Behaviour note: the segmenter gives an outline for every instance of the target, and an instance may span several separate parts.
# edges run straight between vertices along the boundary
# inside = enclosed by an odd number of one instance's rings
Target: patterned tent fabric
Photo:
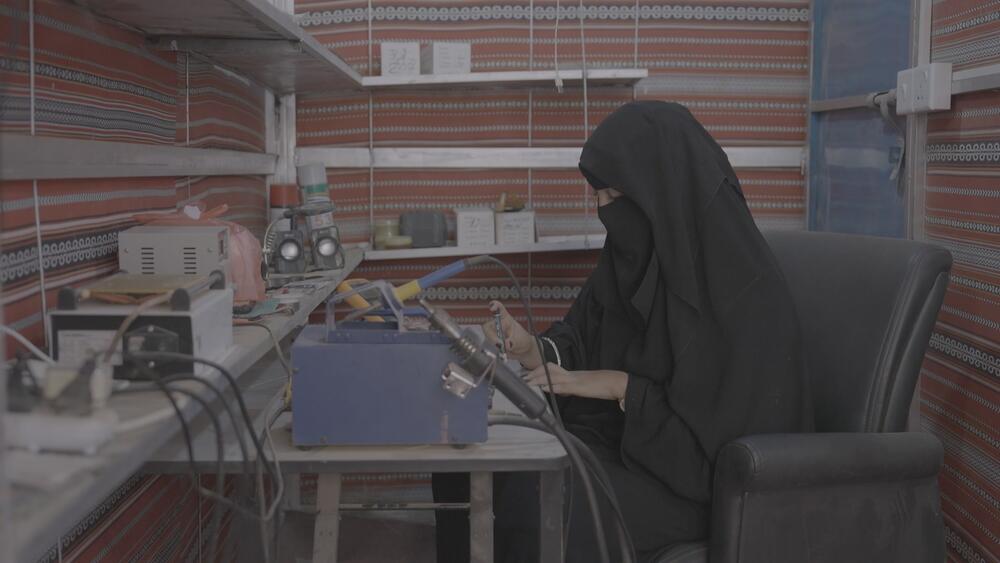
[[[935,3],[933,14],[932,47],[932,59],[936,62],[951,62],[956,70],[985,66],[1000,62],[1000,41],[996,38],[1000,30],[1000,4],[994,0],[943,0]]]
[[[4,39],[0,47],[0,101],[0,132],[8,132],[25,133],[30,131],[30,88],[28,72],[30,56],[28,19],[27,14],[28,1],[0,3],[0,34]]]
[[[367,146],[370,136],[376,146],[578,146],[585,137],[584,110],[591,128],[618,105],[634,97],[675,100],[688,105],[723,146],[800,146],[805,141],[809,12],[806,0],[684,0],[585,0],[581,42],[579,2],[571,0],[373,1],[372,46],[368,46],[368,0],[298,0],[295,8],[301,25],[363,73],[380,73],[379,42],[388,40],[471,41],[474,71],[579,68],[585,49],[588,68],[647,67],[652,75],[634,89],[590,88],[585,105],[581,89],[500,90],[481,92],[378,92],[372,95],[323,95],[298,100],[298,143],[303,146]],[[997,538],[1000,454],[997,379],[1000,375],[1000,245],[996,179],[1000,174],[1000,96],[993,92],[956,97],[953,111],[930,117],[925,224],[928,238],[951,249],[956,260],[952,284],[922,372],[921,403],[924,425],[943,440],[947,451],[942,486],[950,561],[1000,560],[1000,542]],[[33,118],[36,134],[81,139],[258,151],[264,147],[263,91],[258,87],[199,58],[150,51],[141,35],[95,16],[67,0],[34,0],[36,94],[29,92],[29,0],[0,0],[0,132],[29,133]],[[264,227],[265,179],[239,176],[0,182],[0,277],[4,322],[42,342],[43,285],[50,305],[58,288],[106,275],[114,270],[117,232],[134,224],[134,213],[172,209],[189,202],[230,205],[229,217],[260,234]],[[330,170],[329,177],[344,238],[351,243],[369,239],[369,214],[387,218],[408,209],[443,209],[489,205],[505,190],[532,199],[542,236],[599,231],[584,184],[572,170],[378,170],[370,207],[368,170]],[[44,560],[196,560],[205,547],[198,542],[208,509],[182,477],[137,476],[128,481],[50,551]],[[999,62],[997,0],[943,0],[934,6],[933,58],[967,69]],[[595,263],[595,251],[504,256],[529,293],[536,322],[543,326],[561,317]],[[738,170],[754,215],[764,228],[802,228],[805,183],[798,169]],[[482,322],[489,299],[514,300],[514,286],[495,269],[486,267],[426,292],[467,322]],[[448,258],[364,263],[357,276],[403,282],[448,262]]]
[[[105,141],[262,151],[264,144],[263,89],[199,59],[148,50],[144,37],[63,0],[36,0],[35,4],[35,81],[34,118],[36,135]],[[263,177],[166,178],[51,180],[0,183],[0,263],[4,263],[2,300],[5,322],[42,342],[42,304],[39,253],[44,267],[45,304],[51,304],[62,286],[84,283],[117,270],[117,232],[135,225],[135,213],[171,210],[187,202],[203,202],[210,206],[226,203],[231,207],[226,218],[242,223],[260,236],[265,226],[266,189]],[[5,41],[0,53],[0,132],[30,133],[28,0],[6,0],[0,4],[0,25]],[[38,224],[34,220],[37,194]]]
[[[594,127],[615,108],[632,99],[667,99],[687,104],[723,146],[797,146],[805,143],[808,41],[808,2],[743,2],[723,4],[699,0],[680,3],[618,0],[583,2],[583,39],[579,2],[544,0],[433,2],[372,1],[370,46],[368,2],[355,0],[301,0],[295,4],[300,25],[363,74],[379,74],[381,41],[462,41],[472,43],[472,71],[580,68],[585,55],[588,68],[647,67],[651,76],[636,87],[590,87],[585,97],[582,88],[517,90],[407,92],[378,90],[372,94],[314,96],[297,101],[299,146],[368,146],[369,138],[375,147],[578,147]],[[531,201],[540,237],[602,233],[587,186],[575,170],[398,170],[375,170],[370,202],[368,171],[330,169],[331,196],[338,205],[342,234],[347,243],[369,240],[369,212],[376,219],[398,216],[403,210],[490,207],[504,191]],[[521,266],[542,327],[561,317],[597,259],[593,252],[506,257]],[[800,170],[740,170],[752,210],[764,228],[802,228],[804,221],[804,183]],[[427,294],[446,303],[463,322],[479,321],[486,301],[512,291],[512,285],[494,272],[492,279],[456,279]],[[367,264],[361,269],[366,277],[384,277],[400,282],[419,276],[444,261],[414,260],[399,263]],[[566,263],[578,266],[569,270],[553,266]]]
[[[149,50],[142,35],[98,17],[66,0],[34,0],[35,96],[30,96],[29,0],[0,0],[0,132],[30,134],[33,113],[36,135],[78,139],[239,150],[261,152],[264,147],[264,93],[261,88],[199,59]],[[240,222],[260,236],[265,226],[266,188],[263,176],[49,180],[0,182],[0,275],[3,321],[38,343],[43,343],[43,304],[51,306],[59,289],[105,276],[117,270],[117,236],[120,231],[135,225],[134,214],[153,211],[170,211],[187,202],[229,205],[228,219]],[[186,477],[136,476],[125,483],[46,553],[42,561],[197,560],[208,544],[202,529],[209,504],[200,500]],[[8,340],[7,352],[17,348]]]
[[[945,463],[941,478],[941,491],[950,561],[1000,561],[1000,443],[1000,217],[1000,93],[984,92],[954,97],[951,111],[929,116],[927,154],[926,234],[930,240],[951,250],[955,260],[950,286],[923,368],[921,384],[921,411],[924,427],[938,436],[945,446]],[[934,56],[965,65],[991,63],[979,38],[992,31],[991,43],[995,53],[998,43],[996,2],[948,2],[934,5]],[[956,57],[961,52],[971,57]]]
[[[35,117],[37,135],[155,144],[171,144],[174,139],[175,108],[178,103],[177,78],[173,55],[148,51],[140,35],[89,16],[82,17],[78,9],[67,9],[62,0],[39,0],[35,5]]]
[[[33,187],[31,182],[0,182],[0,280],[3,290],[2,297],[4,322],[36,342],[42,341],[43,335],[38,252],[33,204]],[[8,340],[6,349],[10,350],[14,340]]]
[[[922,372],[920,403],[923,427],[941,438],[945,448],[945,461],[940,480],[949,561],[1000,561],[1000,394],[1000,186],[1000,93],[987,91],[954,97],[950,111],[928,116],[927,181],[924,216],[927,239],[951,250],[955,260],[950,285]],[[933,4],[932,60],[953,63],[956,70],[995,65],[1000,59],[1000,4],[995,0],[946,0]]]

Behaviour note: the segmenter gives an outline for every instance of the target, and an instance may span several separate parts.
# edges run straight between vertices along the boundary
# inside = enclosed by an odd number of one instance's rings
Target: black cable
[[[222,391],[211,382],[203,378],[188,374],[176,374],[166,377],[161,377],[160,380],[164,383],[170,383],[178,381],[191,381],[200,383],[213,391],[225,409],[235,432],[241,452],[241,456],[244,464],[244,471],[248,474],[253,471],[250,468],[250,459],[243,435],[240,429],[239,421],[225,397]],[[147,392],[154,389],[133,386],[128,389],[119,391],[115,391],[115,393],[124,393]],[[139,381],[137,378],[130,381]],[[143,380],[149,379],[147,376]]]
[[[170,401],[181,424],[182,433],[184,437],[189,460],[190,472],[193,480],[197,485],[197,480],[196,475],[199,473],[197,469],[190,429],[187,421],[173,397],[168,395]],[[256,519],[257,515],[248,511],[243,507],[237,505],[229,498],[216,496],[215,492],[204,488],[198,485],[200,494],[205,497],[223,504],[245,516]],[[115,393],[124,393],[145,392],[149,390],[145,389],[126,389]],[[154,378],[150,380],[163,392],[165,388],[159,379]]]
[[[590,476],[580,455],[572,441],[568,438],[569,433],[555,423],[549,424],[551,433],[560,441],[580,475],[581,482],[591,509],[591,514],[598,551],[604,563],[610,563],[610,553],[604,532],[602,519],[600,513],[600,506]]]
[[[190,391],[177,387],[168,388],[166,384],[156,371],[137,361],[134,354],[129,354],[125,360],[133,360],[133,364],[156,386],[164,393],[171,404],[180,422],[183,436],[188,454],[190,475],[193,485],[200,495],[228,508],[247,518],[254,520],[260,519],[259,515],[240,506],[224,495],[224,490],[213,491],[203,488],[198,478],[199,472],[196,465],[193,442],[189,425],[171,391],[177,391],[188,395],[201,404],[218,426],[218,419],[205,402]],[[222,439],[221,432],[217,431],[217,461],[220,472],[224,453],[223,449],[218,449]],[[247,427],[251,430],[250,434],[256,441],[256,435],[252,430],[252,423],[248,423]],[[145,389],[130,389],[122,392],[141,392]],[[222,479],[217,479],[217,488],[222,488]],[[267,538],[262,536],[261,541],[266,542]],[[221,516],[222,512],[213,512]],[[245,417],[245,421],[249,421],[249,417]],[[205,382],[197,377],[196,380]],[[259,459],[266,459],[261,455]],[[265,467],[271,467],[264,463]],[[234,387],[237,392],[240,390]],[[238,395],[238,399],[243,399]]]
[[[253,422],[245,403],[242,393],[235,378],[228,369],[216,362],[188,354],[169,352],[138,352],[128,352],[128,357],[137,360],[171,362],[188,361],[208,366],[216,370],[225,377],[233,389],[241,414],[249,429],[253,429]],[[256,433],[251,430],[250,435],[254,447],[258,457],[267,460],[260,442]],[[273,468],[265,462],[265,466],[271,479],[276,479]]]
[[[190,374],[176,374],[161,378],[164,383],[171,383],[177,381],[194,381],[202,384],[214,393],[225,410],[233,428],[237,439],[244,465],[244,470],[246,474],[251,473],[250,460],[244,437],[237,418],[226,398],[223,391],[206,379]],[[248,428],[248,432],[253,432],[253,428]]]
[[[482,257],[500,267],[514,284],[519,298],[525,311],[528,323],[528,330],[534,340],[549,389],[553,389],[551,375],[545,355],[543,342],[536,332],[531,306],[523,290],[519,280],[508,265],[500,259],[490,255]],[[544,394],[550,409],[553,412],[558,425],[565,430],[564,424],[555,394]],[[567,525],[564,530],[563,550],[564,554],[568,544],[571,526],[567,517]],[[571,514],[574,500],[571,494],[567,503],[567,512]],[[572,469],[569,473],[569,490],[573,489],[574,475]]]
[[[528,323],[528,330],[535,342],[550,390],[552,387],[552,383],[541,339],[537,336],[530,304],[528,302],[519,280],[507,264],[495,257],[490,255],[485,255],[483,258],[497,265],[503,269],[509,278],[514,284],[519,298],[525,311]],[[555,396],[549,395],[549,405],[554,414],[559,425],[565,428],[562,420],[561,413],[555,400]]]
[[[206,401],[191,390],[169,385],[170,380],[178,380],[185,379],[184,375],[174,376],[170,378],[163,378],[154,370],[146,366],[135,364],[148,377],[162,385],[171,392],[181,393],[200,404],[210,419],[215,430],[216,442],[216,471],[215,494],[220,497],[225,497],[225,486],[223,465],[224,449],[222,427],[218,417]],[[212,513],[212,520],[209,526],[209,533],[211,537],[209,551],[211,557],[215,559],[218,546],[218,537],[221,530],[222,510],[218,505],[212,505],[210,509]],[[204,384],[218,394],[222,403],[226,406],[224,398],[216,387],[208,382],[191,376],[191,378]],[[234,424],[234,430],[239,431],[235,424],[235,419],[231,418]],[[247,461],[246,455],[244,450],[244,460]],[[227,405],[227,411],[232,415]]]
[[[619,538],[623,552],[623,561],[637,561],[633,541],[625,523],[624,517],[612,488],[610,479],[603,466],[586,444],[576,436],[571,433],[567,433],[568,437],[587,462],[597,478],[600,486],[615,514]],[[545,432],[551,433],[544,423],[516,415],[490,415],[490,425],[509,425],[530,428]]]
[[[257,434],[253,430],[253,422],[250,416],[240,389],[234,377],[224,366],[212,361],[190,355],[170,352],[140,352],[128,353],[129,359],[136,360],[163,361],[191,361],[212,367],[221,373],[231,385],[245,423],[258,456],[258,463],[262,463],[267,472],[272,479],[278,479],[271,465],[266,462],[267,458]],[[261,516],[250,512],[236,505],[230,501],[229,504],[241,514],[255,520],[264,520]],[[268,542],[267,534],[262,534],[261,542]],[[266,499],[260,498],[259,503],[265,503]],[[264,547],[265,556],[269,550]],[[150,371],[155,377],[155,372]],[[276,498],[273,502],[279,502]],[[141,362],[133,362],[137,364]]]
[[[636,561],[633,544],[615,495],[609,477],[603,467],[586,444],[572,433],[566,432],[565,438],[572,443],[575,450],[587,463],[586,467],[593,473],[602,492],[608,500],[615,515],[616,530],[619,538],[622,560],[624,562]],[[555,435],[549,426],[539,421],[534,421],[518,415],[490,415],[490,425],[509,425],[530,428]]]
[[[181,424],[186,446],[189,454],[190,474],[193,487],[204,497],[206,492],[225,499],[221,477],[223,452],[221,427],[217,416],[208,407],[207,403],[191,391],[176,387],[172,388],[162,381],[158,373],[136,362],[136,367],[141,371],[145,372],[150,379],[169,400]],[[193,443],[188,423],[173,394],[174,392],[185,394],[202,405],[208,413],[216,430],[217,454],[217,472],[216,491],[209,491],[201,486],[195,462]],[[216,539],[218,534],[213,534],[213,544]],[[221,523],[213,521],[213,525]],[[222,515],[216,511],[212,513]]]
[[[624,556],[629,556],[624,561],[637,561],[633,543],[615,494],[610,484],[610,480],[603,467],[586,444],[574,435],[566,430],[554,394],[548,394],[550,399],[549,405],[555,416],[556,421],[562,432],[565,432],[567,439],[573,442],[589,463],[598,480],[603,492],[612,508],[616,518],[619,537]],[[536,334],[530,305],[527,301],[519,281],[507,264],[493,256],[484,257],[502,268],[513,282],[526,313],[530,332],[535,339],[541,362],[544,367],[547,382],[549,389],[553,389],[551,378],[543,349],[543,344],[540,338]],[[573,494],[567,502],[568,512],[572,514]],[[566,525],[564,541],[564,554],[569,532],[569,525]],[[546,428],[544,424],[538,423],[529,427],[540,429]],[[573,490],[572,475],[571,470],[569,488]],[[594,506],[594,511],[599,511],[598,507]],[[571,520],[566,518],[567,523]]]
[[[567,433],[570,440],[574,442],[578,450],[589,464],[596,476],[603,493],[608,500],[616,519],[620,546],[623,552],[623,562],[634,562],[638,560],[635,552],[634,543],[629,532],[616,495],[611,484],[610,477],[591,449],[579,438],[571,433]]]
[[[215,493],[220,496],[225,496],[224,480],[225,476],[223,467],[224,449],[222,427],[218,417],[210,408],[208,402],[200,397],[193,391],[176,386],[171,386],[165,382],[163,382],[169,392],[183,394],[201,405],[209,417],[214,427],[216,440],[216,458]],[[215,559],[218,546],[218,537],[220,531],[223,511],[218,505],[212,505],[210,509],[212,513],[212,519],[208,529],[211,538],[208,552],[211,559]]]
[[[248,474],[252,473],[249,454],[239,422],[236,416],[221,390],[211,382],[203,378],[190,374],[175,374],[173,375],[159,378],[162,382],[167,384],[178,381],[191,381],[200,383],[209,389],[214,393],[225,410],[233,428],[237,439],[244,465],[244,472]],[[141,392],[147,390],[142,388],[132,388],[123,392]],[[150,379],[146,375],[145,379]],[[252,432],[252,428],[247,429]]]

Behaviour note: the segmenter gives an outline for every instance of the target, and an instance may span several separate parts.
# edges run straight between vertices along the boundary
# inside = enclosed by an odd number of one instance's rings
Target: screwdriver
[[[499,343],[500,357],[501,361],[506,362],[507,360],[507,356],[505,342],[505,338],[502,326],[502,319],[500,311],[498,310],[494,312],[494,317],[495,327]]]

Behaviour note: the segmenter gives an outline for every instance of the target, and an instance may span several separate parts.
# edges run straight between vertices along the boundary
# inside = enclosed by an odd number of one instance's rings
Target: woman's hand
[[[549,389],[544,366],[539,366],[534,369],[524,378],[529,385],[537,385],[545,391],[561,395],[571,395],[598,399],[615,400],[622,400],[625,396],[628,380],[628,373],[612,370],[576,371],[568,371],[553,363],[549,363],[548,368],[553,388]]]
[[[514,319],[500,302],[494,300],[490,305],[491,313],[500,313],[502,330],[505,338],[505,349],[508,356],[520,362],[522,366],[529,370],[541,365],[541,361],[536,340],[518,321]],[[490,319],[482,325],[483,332],[490,343],[498,345],[499,341],[494,320]]]

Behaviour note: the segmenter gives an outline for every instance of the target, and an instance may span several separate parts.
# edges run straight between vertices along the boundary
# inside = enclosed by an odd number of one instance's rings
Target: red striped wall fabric
[[[33,190],[32,181],[0,183],[0,271],[0,280],[3,292],[1,296],[4,323],[36,342],[41,342],[43,338],[39,252],[35,223]],[[8,339],[5,347],[7,351],[14,349],[14,339]]]
[[[178,84],[173,54],[152,52],[146,48],[141,35],[93,17],[79,8],[68,8],[65,0],[39,0],[34,3],[35,39],[35,111],[36,133],[41,135],[154,144],[171,144],[174,139],[175,108],[178,102]]]
[[[27,1],[0,3],[0,35],[5,39],[0,47],[0,94],[2,98],[0,105],[0,132],[9,132],[26,133],[30,131],[30,81],[29,77],[30,51]]]
[[[585,41],[581,43],[577,2],[536,1],[533,22],[530,1],[402,2],[375,0],[369,45],[367,1],[297,1],[299,23],[363,74],[380,74],[380,41],[466,41],[472,44],[472,71],[550,69],[555,68],[557,44],[559,68],[580,68],[585,44],[588,68],[647,67],[651,76],[634,88],[588,88],[585,101],[581,88],[516,90],[407,92],[393,91],[298,98],[297,143],[304,146],[395,147],[580,147],[591,129],[618,106],[633,99],[663,99],[685,103],[724,146],[796,146],[805,143],[808,43],[808,2],[735,2],[724,5],[708,2],[639,2],[638,44],[633,1],[585,1]],[[370,216],[382,220],[412,209],[450,210],[493,205],[503,191],[519,195],[536,211],[539,237],[602,233],[589,189],[575,170],[375,170],[371,183],[367,170],[328,169],[328,176],[343,239],[353,243],[369,241]],[[597,262],[597,251],[502,255],[523,284],[538,329],[561,319]],[[803,228],[805,183],[799,169],[750,169],[738,171],[752,211],[764,228]],[[487,301],[500,298],[522,322],[528,320],[512,282],[496,268],[484,267],[425,291],[425,297],[444,303],[451,314],[467,324],[487,321]],[[357,277],[403,283],[450,262],[451,258],[363,262]],[[310,498],[313,482],[304,476],[302,497]]]
[[[300,0],[295,4],[300,25],[363,74],[381,73],[380,43],[384,41],[462,41],[472,43],[472,71],[487,71],[580,68],[585,55],[588,68],[648,68],[651,76],[632,87],[589,87],[586,96],[581,88],[496,89],[485,91],[438,90],[429,92],[377,91],[367,94],[312,96],[298,99],[297,141],[300,146],[368,146],[369,136],[374,147],[579,147],[592,129],[612,110],[633,99],[662,99],[686,103],[723,146],[801,146],[805,141],[809,19],[807,2],[742,2],[584,1],[582,41],[579,2],[513,1],[412,2],[381,0],[372,1],[370,45],[368,2],[354,0]],[[375,219],[394,217],[406,210],[491,206],[503,191],[523,197],[536,212],[538,236],[560,236],[602,232],[587,186],[575,170],[383,170],[376,170],[370,199],[368,170],[330,169],[329,177],[343,237],[349,243],[369,240],[369,212]],[[596,261],[596,252],[507,257],[518,269],[534,301],[541,327],[561,317]],[[798,169],[756,169],[739,171],[754,214],[764,228],[802,228],[804,224],[804,181]],[[494,270],[491,276],[450,281],[428,294],[445,302],[463,322],[481,320],[486,301],[499,295],[513,295],[513,285]],[[444,260],[412,260],[396,263],[365,263],[360,270],[367,277],[384,277],[400,282],[426,273]]]
[[[927,181],[924,215],[926,238],[951,250],[954,260],[950,286],[922,369],[920,408],[924,427],[939,437],[945,448],[944,467],[940,479],[949,561],[973,562],[1000,561],[1000,348],[1000,93],[988,91],[953,97],[952,110],[928,116]],[[947,0],[933,4],[932,55],[935,61],[952,62],[956,70],[990,66],[1000,61],[1000,4],[991,0]]]
[[[924,427],[938,436],[945,446],[945,465],[941,475],[941,490],[950,558],[957,561],[1000,561],[1000,503],[1000,308],[1000,129],[1000,95],[988,92],[955,97],[952,111],[929,117],[927,154],[928,168],[925,220],[927,239],[951,250],[955,261],[949,288],[922,372],[921,389],[921,411]]]
[[[809,2],[749,0],[733,1],[640,2],[637,45],[634,1],[585,1],[585,41],[581,43],[577,2],[536,1],[534,19],[528,1],[373,1],[372,57],[369,61],[367,1],[297,1],[296,9],[301,25],[363,73],[379,73],[378,42],[389,40],[457,40],[473,42],[473,71],[552,69],[578,67],[584,44],[589,68],[647,67],[652,75],[634,89],[590,88],[586,117],[591,128],[618,105],[632,98],[674,100],[688,105],[724,146],[802,145],[805,141]],[[946,443],[946,463],[941,482],[950,561],[998,561],[998,406],[1000,268],[997,196],[1000,97],[993,93],[957,97],[953,111],[930,118],[925,222],[928,238],[951,249],[956,260],[952,284],[923,371],[920,403],[925,425]],[[70,138],[258,151],[264,147],[263,92],[258,88],[202,60],[149,51],[140,35],[104,21],[65,0],[35,0],[36,66],[35,133]],[[4,322],[42,342],[42,272],[49,304],[58,288],[113,272],[117,231],[132,225],[135,212],[172,209],[189,202],[230,205],[229,217],[260,233],[264,226],[264,179],[227,177],[0,182],[0,276]],[[368,95],[325,95],[298,100],[298,143],[303,146],[367,146],[370,134],[376,146],[579,146],[585,136],[583,93],[578,89],[531,91],[375,93],[369,106]],[[599,230],[582,181],[573,171],[427,170],[376,171],[372,202],[367,170],[330,170],[329,177],[345,241],[367,241],[369,210],[378,218],[396,215],[406,209],[488,206],[504,190],[529,197],[539,216],[539,235],[566,235]],[[61,542],[62,560],[192,560],[199,554],[198,534],[207,510],[182,477],[149,476],[131,478]],[[947,0],[935,4],[934,57],[967,68],[997,63],[997,2]],[[27,0],[0,0],[0,132],[29,133],[31,125]],[[506,256],[531,296],[535,320],[542,326],[559,319],[597,261],[594,251]],[[753,213],[764,228],[802,228],[805,182],[797,169],[738,170]],[[427,292],[467,322],[483,322],[488,299],[513,301],[513,286],[494,269],[484,268]],[[365,262],[358,277],[404,282],[448,262],[444,259]],[[58,561],[55,546],[43,560]]]
[[[996,2],[988,0],[943,0],[935,3],[933,11],[932,58],[935,62],[951,62],[956,70],[986,66],[1000,62],[1000,47],[997,40],[997,35],[1000,31],[1000,13]]]
[[[7,41],[0,51],[0,132],[30,133],[32,105],[36,135],[57,137],[263,152],[264,145],[264,90],[240,77],[194,57],[151,51],[142,35],[126,29],[63,0],[34,1],[35,45],[35,96],[32,104],[29,86],[28,0],[4,0],[0,5],[0,26]],[[209,206],[230,205],[225,218],[242,223],[260,236],[265,228],[266,186],[263,177],[241,177],[54,180],[0,183],[0,259],[13,269],[4,268],[3,303],[6,322],[41,342],[43,304],[38,255],[44,263],[46,304],[53,302],[56,291],[67,285],[79,284],[116,271],[117,232],[135,225],[135,213],[172,210],[183,204],[202,202]],[[38,218],[35,222],[36,190]]]
[[[144,37],[65,0],[34,0],[35,93],[30,92],[29,0],[0,0],[0,133],[31,134],[32,117],[37,135],[87,140],[214,148],[260,152],[264,149],[264,90],[240,77],[195,58],[149,50]],[[266,218],[266,183],[261,176],[49,180],[0,182],[0,279],[3,322],[42,345],[44,304],[51,306],[60,287],[82,284],[117,271],[117,232],[135,225],[136,213],[171,211],[188,202],[230,206],[226,217],[262,236]],[[186,477],[136,476],[126,482],[48,550],[42,561],[195,561],[205,555],[208,502],[201,501]],[[18,349],[10,339],[5,350]]]

